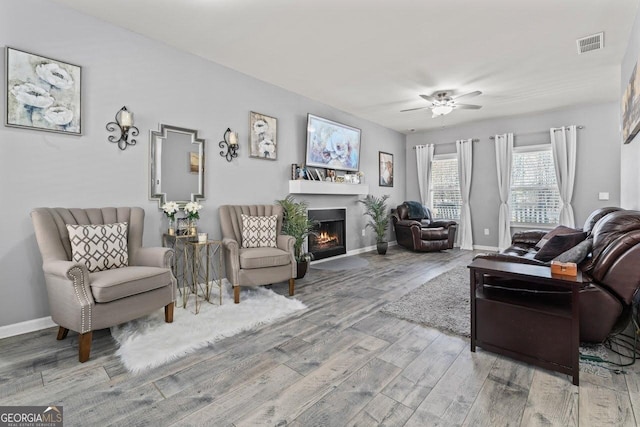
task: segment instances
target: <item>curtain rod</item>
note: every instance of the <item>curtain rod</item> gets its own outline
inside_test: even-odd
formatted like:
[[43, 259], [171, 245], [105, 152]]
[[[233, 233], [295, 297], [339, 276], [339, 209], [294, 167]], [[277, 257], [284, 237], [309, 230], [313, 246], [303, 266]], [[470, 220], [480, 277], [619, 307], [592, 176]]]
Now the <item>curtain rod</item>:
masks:
[[[457, 142], [455, 141], [453, 142], [444, 143], [434, 144], [437, 145], [441, 145], [454, 144]], [[479, 142], [480, 140], [476, 138], [472, 139], [472, 142]], [[412, 147], [414, 150], [419, 146], [425, 146], [423, 145], [420, 145]]]
[[[520, 134], [532, 134], [545, 133], [549, 131], [536, 131], [534, 132], [524, 132]], [[576, 126], [577, 129], [583, 129], [586, 127], [581, 125], [580, 126]], [[562, 128], [553, 128], [555, 132], [556, 131], [562, 130]], [[490, 140], [494, 140], [495, 138], [495, 136], [490, 136], [489, 138]]]

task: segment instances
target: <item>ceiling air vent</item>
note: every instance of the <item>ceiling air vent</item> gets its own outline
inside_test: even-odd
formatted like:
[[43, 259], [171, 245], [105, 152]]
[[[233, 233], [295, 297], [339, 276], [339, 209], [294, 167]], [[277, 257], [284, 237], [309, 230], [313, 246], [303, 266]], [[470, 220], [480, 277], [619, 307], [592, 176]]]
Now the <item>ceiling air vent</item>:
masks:
[[590, 51], [602, 49], [604, 46], [604, 33], [602, 32], [581, 38], [577, 40], [577, 44], [578, 54], [582, 54]]

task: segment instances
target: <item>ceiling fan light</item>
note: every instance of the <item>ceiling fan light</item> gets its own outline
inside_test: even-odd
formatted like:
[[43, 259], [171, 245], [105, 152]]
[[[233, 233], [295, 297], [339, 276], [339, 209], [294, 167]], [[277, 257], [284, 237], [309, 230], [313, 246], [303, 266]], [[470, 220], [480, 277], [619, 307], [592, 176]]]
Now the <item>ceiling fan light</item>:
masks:
[[453, 107], [448, 105], [441, 105], [433, 108], [432, 109], [433, 115], [435, 116], [439, 116], [449, 114], [453, 109]]

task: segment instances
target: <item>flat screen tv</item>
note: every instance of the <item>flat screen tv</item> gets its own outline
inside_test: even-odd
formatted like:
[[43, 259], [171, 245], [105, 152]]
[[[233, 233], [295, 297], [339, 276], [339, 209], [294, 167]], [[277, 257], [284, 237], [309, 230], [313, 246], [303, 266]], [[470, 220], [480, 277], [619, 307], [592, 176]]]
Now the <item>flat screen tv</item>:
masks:
[[359, 170], [359, 166], [361, 135], [361, 130], [353, 127], [336, 122], [310, 114], [308, 114], [307, 129], [306, 160], [306, 166], [317, 167], [338, 170], [355, 172]]

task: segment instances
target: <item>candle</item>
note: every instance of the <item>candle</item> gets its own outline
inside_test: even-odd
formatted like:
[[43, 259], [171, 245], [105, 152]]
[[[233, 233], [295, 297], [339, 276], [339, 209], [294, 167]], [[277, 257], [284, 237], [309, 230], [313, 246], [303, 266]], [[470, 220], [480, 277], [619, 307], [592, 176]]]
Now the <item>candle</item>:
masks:
[[229, 141], [230, 145], [234, 146], [238, 145], [238, 136], [237, 132], [231, 132], [229, 135]]
[[133, 114], [126, 110], [122, 110], [120, 114], [120, 125], [123, 127], [131, 127], [133, 124]]

